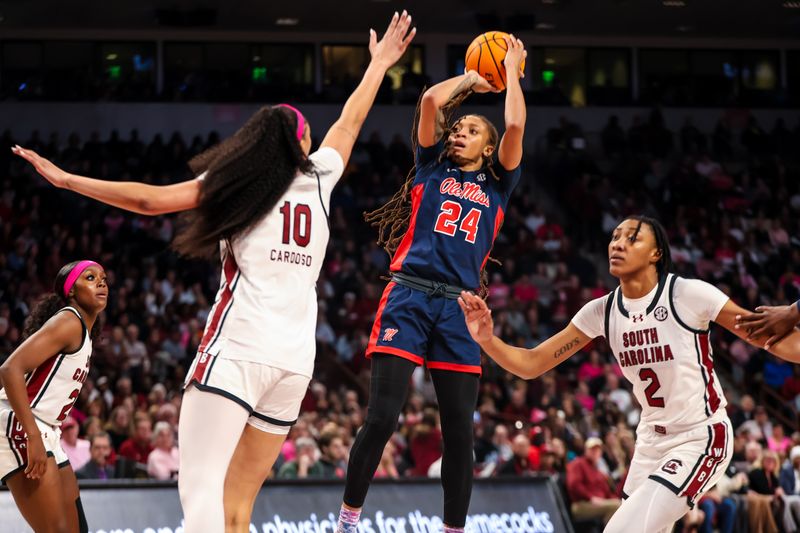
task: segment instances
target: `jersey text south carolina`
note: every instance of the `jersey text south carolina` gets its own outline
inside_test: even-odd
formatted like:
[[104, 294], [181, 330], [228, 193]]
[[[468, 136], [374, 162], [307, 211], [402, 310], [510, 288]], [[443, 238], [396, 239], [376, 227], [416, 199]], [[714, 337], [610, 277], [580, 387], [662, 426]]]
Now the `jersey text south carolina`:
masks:
[[654, 327], [630, 332], [624, 332], [622, 336], [622, 344], [624, 348], [633, 348], [628, 350], [624, 350], [619, 353], [619, 360], [620, 366], [625, 367], [663, 362], [673, 361], [674, 357], [671, 348], [669, 344], [659, 345], [658, 329]]

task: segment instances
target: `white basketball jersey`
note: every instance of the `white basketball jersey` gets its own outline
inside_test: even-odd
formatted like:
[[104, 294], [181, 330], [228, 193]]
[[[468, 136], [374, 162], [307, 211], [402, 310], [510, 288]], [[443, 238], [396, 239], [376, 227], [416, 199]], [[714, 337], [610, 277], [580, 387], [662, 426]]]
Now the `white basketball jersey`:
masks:
[[722, 292], [707, 283], [697, 280], [686, 280], [669, 273], [652, 292], [643, 298], [632, 300], [624, 299], [619, 287], [610, 294], [587, 304], [572, 322], [587, 335], [601, 334], [605, 336], [625, 376], [633, 386], [633, 393], [642, 407], [641, 424], [650, 426], [663, 433], [681, 431], [700, 424], [706, 424], [716, 414], [724, 415], [726, 400], [713, 366], [713, 355], [709, 337], [709, 322], [715, 318], [728, 299]]
[[[83, 338], [81, 346], [75, 352], [54, 354], [26, 377], [27, 392], [32, 411], [36, 418], [48, 424], [59, 427], [71, 410], [80, 393], [83, 384], [88, 374], [92, 345], [90, 334], [78, 310], [72, 307], [66, 307], [55, 313], [68, 312], [73, 312], [81, 321], [83, 332]], [[0, 401], [4, 402], [8, 401], [5, 389], [0, 389]]]
[[316, 284], [324, 259], [329, 237], [327, 212], [331, 193], [343, 172], [343, 163], [338, 151], [326, 146], [309, 156], [315, 170], [308, 174], [299, 173], [271, 211], [248, 232], [229, 243], [221, 242], [222, 274], [220, 288], [208, 319], [199, 352], [230, 359], [264, 363], [310, 377], [313, 371], [316, 343], [317, 301]]

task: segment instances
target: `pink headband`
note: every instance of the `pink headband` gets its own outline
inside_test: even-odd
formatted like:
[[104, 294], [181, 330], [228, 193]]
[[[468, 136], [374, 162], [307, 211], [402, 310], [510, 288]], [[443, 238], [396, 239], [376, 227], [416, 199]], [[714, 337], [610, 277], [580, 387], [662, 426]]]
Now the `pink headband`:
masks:
[[91, 266], [97, 266], [101, 268], [103, 267], [94, 261], [88, 260], [82, 260], [69, 273], [63, 287], [64, 297], [67, 298], [70, 291], [79, 277], [85, 270]]
[[282, 103], [275, 107], [284, 107], [289, 109], [293, 111], [296, 115], [298, 124], [296, 133], [298, 141], [302, 140], [304, 133], [305, 125], [305, 121], [304, 117], [300, 111], [294, 107], [288, 104]]

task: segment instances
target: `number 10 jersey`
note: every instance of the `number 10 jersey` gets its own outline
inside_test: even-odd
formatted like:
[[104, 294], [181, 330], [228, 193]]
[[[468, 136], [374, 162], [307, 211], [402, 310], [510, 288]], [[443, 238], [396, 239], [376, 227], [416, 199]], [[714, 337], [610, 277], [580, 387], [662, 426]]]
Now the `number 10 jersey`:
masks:
[[343, 172], [343, 161], [336, 149], [324, 147], [309, 156], [315, 170], [308, 173], [298, 173], [272, 210], [248, 232], [220, 245], [222, 264], [220, 287], [209, 315], [198, 352], [216, 357], [261, 363], [309, 377], [313, 371], [316, 344], [317, 300], [316, 284], [324, 259], [329, 239], [327, 214], [331, 193]]

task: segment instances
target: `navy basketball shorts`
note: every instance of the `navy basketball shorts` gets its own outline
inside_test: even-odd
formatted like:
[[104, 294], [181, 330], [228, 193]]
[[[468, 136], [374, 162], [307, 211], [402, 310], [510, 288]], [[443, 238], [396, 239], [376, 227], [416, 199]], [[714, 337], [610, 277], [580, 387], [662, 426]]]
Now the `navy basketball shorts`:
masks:
[[425, 292], [390, 282], [384, 290], [377, 312], [366, 353], [367, 359], [377, 352], [405, 358], [419, 365], [425, 364], [428, 368], [470, 373], [481, 375], [481, 362], [480, 347], [471, 337], [466, 326], [464, 315], [456, 300], [428, 296]]

